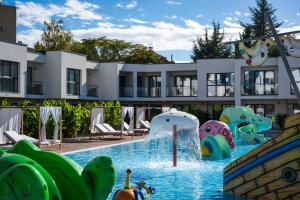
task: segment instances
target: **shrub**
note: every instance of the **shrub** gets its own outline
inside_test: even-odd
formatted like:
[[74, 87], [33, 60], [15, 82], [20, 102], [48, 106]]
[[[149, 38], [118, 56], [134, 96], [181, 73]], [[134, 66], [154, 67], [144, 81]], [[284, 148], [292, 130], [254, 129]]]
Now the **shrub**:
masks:
[[285, 119], [286, 121], [287, 115], [285, 114], [277, 114], [276, 117], [276, 124], [281, 128], [279, 129], [284, 129], [285, 123]]
[[[38, 117], [38, 112], [37, 108], [31, 107], [33, 108], [29, 108], [23, 109], [23, 134], [27, 135], [31, 137], [38, 138], [38, 124], [39, 126]], [[22, 100], [18, 105], [23, 108], [30, 106], [32, 106], [31, 102], [27, 100]]]
[[120, 103], [119, 101], [113, 102], [115, 101], [109, 101], [104, 104], [105, 106], [104, 112], [105, 118], [105, 122], [109, 123], [113, 128], [118, 129], [120, 128], [121, 122], [121, 110]]

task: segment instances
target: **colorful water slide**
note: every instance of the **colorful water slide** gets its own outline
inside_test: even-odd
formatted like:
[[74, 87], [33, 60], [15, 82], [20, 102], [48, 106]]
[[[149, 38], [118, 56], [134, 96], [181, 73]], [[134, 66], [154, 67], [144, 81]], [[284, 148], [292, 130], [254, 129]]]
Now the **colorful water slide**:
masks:
[[[15, 144], [8, 152], [0, 151], [0, 193], [6, 195], [4, 199], [11, 200], [25, 199], [32, 200], [43, 200], [49, 199], [53, 200], [66, 199], [91, 200], [106, 200], [109, 196], [112, 190], [116, 180], [116, 171], [111, 159], [104, 156], [98, 157], [89, 162], [87, 166], [83, 169], [80, 165], [68, 158], [60, 154], [53, 152], [42, 151], [37, 147], [28, 141], [23, 140]], [[24, 180], [27, 184], [24, 188]]]
[[263, 143], [269, 140], [271, 138], [265, 137], [259, 133], [271, 129], [272, 125], [272, 120], [269, 118], [258, 115], [256, 115], [250, 107], [242, 106], [238, 106], [234, 107], [229, 107], [225, 109], [222, 113], [219, 120], [228, 124], [232, 133], [234, 133], [235, 138], [241, 140], [242, 142], [250, 144]]
[[239, 196], [248, 199], [269, 199], [276, 200], [291, 199], [295, 200], [300, 199], [300, 167], [299, 163], [300, 157], [299, 150], [300, 152], [300, 113], [293, 116], [288, 117], [285, 123], [285, 128], [283, 133], [259, 146], [226, 166], [224, 170], [224, 182], [223, 191], [232, 195]]

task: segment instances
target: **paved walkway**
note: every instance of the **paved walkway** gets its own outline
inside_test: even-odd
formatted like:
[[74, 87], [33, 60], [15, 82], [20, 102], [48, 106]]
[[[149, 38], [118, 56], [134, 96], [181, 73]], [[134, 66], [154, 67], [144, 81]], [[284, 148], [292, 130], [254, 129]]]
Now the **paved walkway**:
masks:
[[92, 140], [88, 137], [80, 137], [73, 139], [65, 139], [63, 140], [62, 151], [59, 151], [59, 149], [58, 145], [54, 146], [47, 146], [42, 148], [42, 149], [47, 150], [62, 152], [67, 152], [74, 151], [91, 148], [116, 144], [133, 141], [144, 139], [147, 136], [134, 136], [134, 139], [130, 136], [123, 136], [123, 138], [121, 141], [120, 137], [111, 137], [107, 136], [103, 139], [99, 138], [101, 137], [93, 138]]

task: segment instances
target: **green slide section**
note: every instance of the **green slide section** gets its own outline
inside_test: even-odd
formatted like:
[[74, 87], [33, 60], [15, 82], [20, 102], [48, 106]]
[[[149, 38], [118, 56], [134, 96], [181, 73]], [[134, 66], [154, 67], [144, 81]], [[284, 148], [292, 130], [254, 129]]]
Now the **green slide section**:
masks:
[[256, 126], [252, 124], [249, 125], [243, 126], [242, 127], [238, 129], [238, 136], [243, 139], [242, 140], [247, 142], [248, 143], [255, 143], [253, 144], [259, 143], [263, 143], [269, 140], [270, 139], [261, 135], [257, 134]]
[[94, 159], [88, 163], [88, 165], [83, 169], [82, 173], [82, 177], [84, 181], [88, 186], [90, 194], [91, 193], [94, 200], [106, 200], [109, 196], [115, 184], [116, 180], [116, 171], [112, 161], [109, 157], [105, 157], [103, 156]]
[[[61, 199], [59, 191], [54, 181], [47, 171], [35, 161], [29, 158], [16, 154], [6, 153], [1, 150], [0, 165], [0, 177], [1, 187], [6, 187], [3, 185], [10, 185], [10, 187], [6, 189], [2, 188], [0, 194], [6, 194], [6, 197], [0, 195], [0, 200], [5, 199], [5, 200], [16, 199], [26, 199], [25, 197], [21, 198], [19, 194], [22, 190], [26, 194], [29, 192], [24, 191], [26, 185], [26, 190], [30, 190], [30, 194], [27, 199], [34, 199], [35, 196], [33, 192], [37, 192], [31, 188], [34, 187], [38, 188], [46, 186], [48, 198], [46, 199], [55, 200], [59, 200]], [[7, 175], [14, 175], [8, 178]], [[21, 167], [14, 168], [19, 165]], [[24, 170], [22, 174], [22, 169]]]
[[228, 124], [232, 133], [234, 133], [235, 138], [239, 138], [242, 142], [254, 144], [257, 143], [262, 143], [270, 139], [270, 138], [257, 134], [259, 133], [268, 130], [272, 128], [272, 120], [269, 118], [258, 115], [255, 114], [253, 110], [249, 107], [245, 106], [238, 106], [234, 107], [229, 107], [225, 108], [220, 117], [220, 121], [224, 122]]
[[218, 135], [215, 136], [215, 138], [221, 148], [222, 153], [222, 157], [225, 158], [230, 158], [231, 156], [231, 150], [230, 146], [227, 141], [223, 135], [218, 134]]
[[49, 200], [49, 191], [46, 182], [41, 174], [32, 166], [28, 164], [20, 164], [9, 168], [0, 174], [0, 199], [7, 200], [14, 199], [23, 200], [30, 199], [45, 200]]
[[224, 137], [223, 135], [217, 135], [215, 136], [211, 135], [207, 135], [201, 142], [202, 157], [205, 159], [214, 160], [219, 160], [223, 158], [230, 158], [231, 156], [231, 149], [228, 143]]
[[[38, 200], [43, 199], [57, 200], [61, 199], [92, 200], [106, 200], [110, 194], [116, 181], [116, 171], [112, 161], [109, 157], [102, 156], [94, 159], [83, 169], [80, 165], [68, 158], [60, 154], [53, 152], [42, 151], [30, 142], [25, 140], [22, 140], [16, 144], [6, 153], [0, 150], [0, 175], [5, 176], [0, 181], [7, 181], [6, 172], [8, 170], [13, 170], [17, 172], [21, 169], [20, 168], [14, 169], [9, 169], [17, 165], [27, 164], [31, 166], [31, 168], [26, 167], [25, 171], [28, 172], [20, 176], [20, 180], [26, 180], [21, 177], [32, 177], [36, 170], [37, 174], [33, 179], [38, 189], [41, 185], [45, 190], [45, 198], [35, 198], [33, 195], [26, 199]], [[15, 193], [22, 190], [21, 186], [16, 185], [14, 190], [7, 192], [9, 194], [16, 197]], [[25, 199], [27, 198], [5, 198], [5, 200], [10, 200]], [[47, 194], [50, 196], [47, 198]]]

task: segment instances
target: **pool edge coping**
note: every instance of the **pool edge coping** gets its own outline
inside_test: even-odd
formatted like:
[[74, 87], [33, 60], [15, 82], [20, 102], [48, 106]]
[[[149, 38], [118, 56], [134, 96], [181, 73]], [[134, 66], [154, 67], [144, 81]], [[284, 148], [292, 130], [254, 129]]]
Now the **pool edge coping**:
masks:
[[89, 151], [99, 149], [106, 148], [110, 147], [123, 145], [132, 143], [144, 141], [146, 138], [142, 139], [139, 139], [137, 140], [124, 142], [113, 144], [101, 146], [88, 148], [79, 150], [70, 151], [61, 153], [62, 155], [66, 155], [71, 154], [80, 153], [85, 151]]

